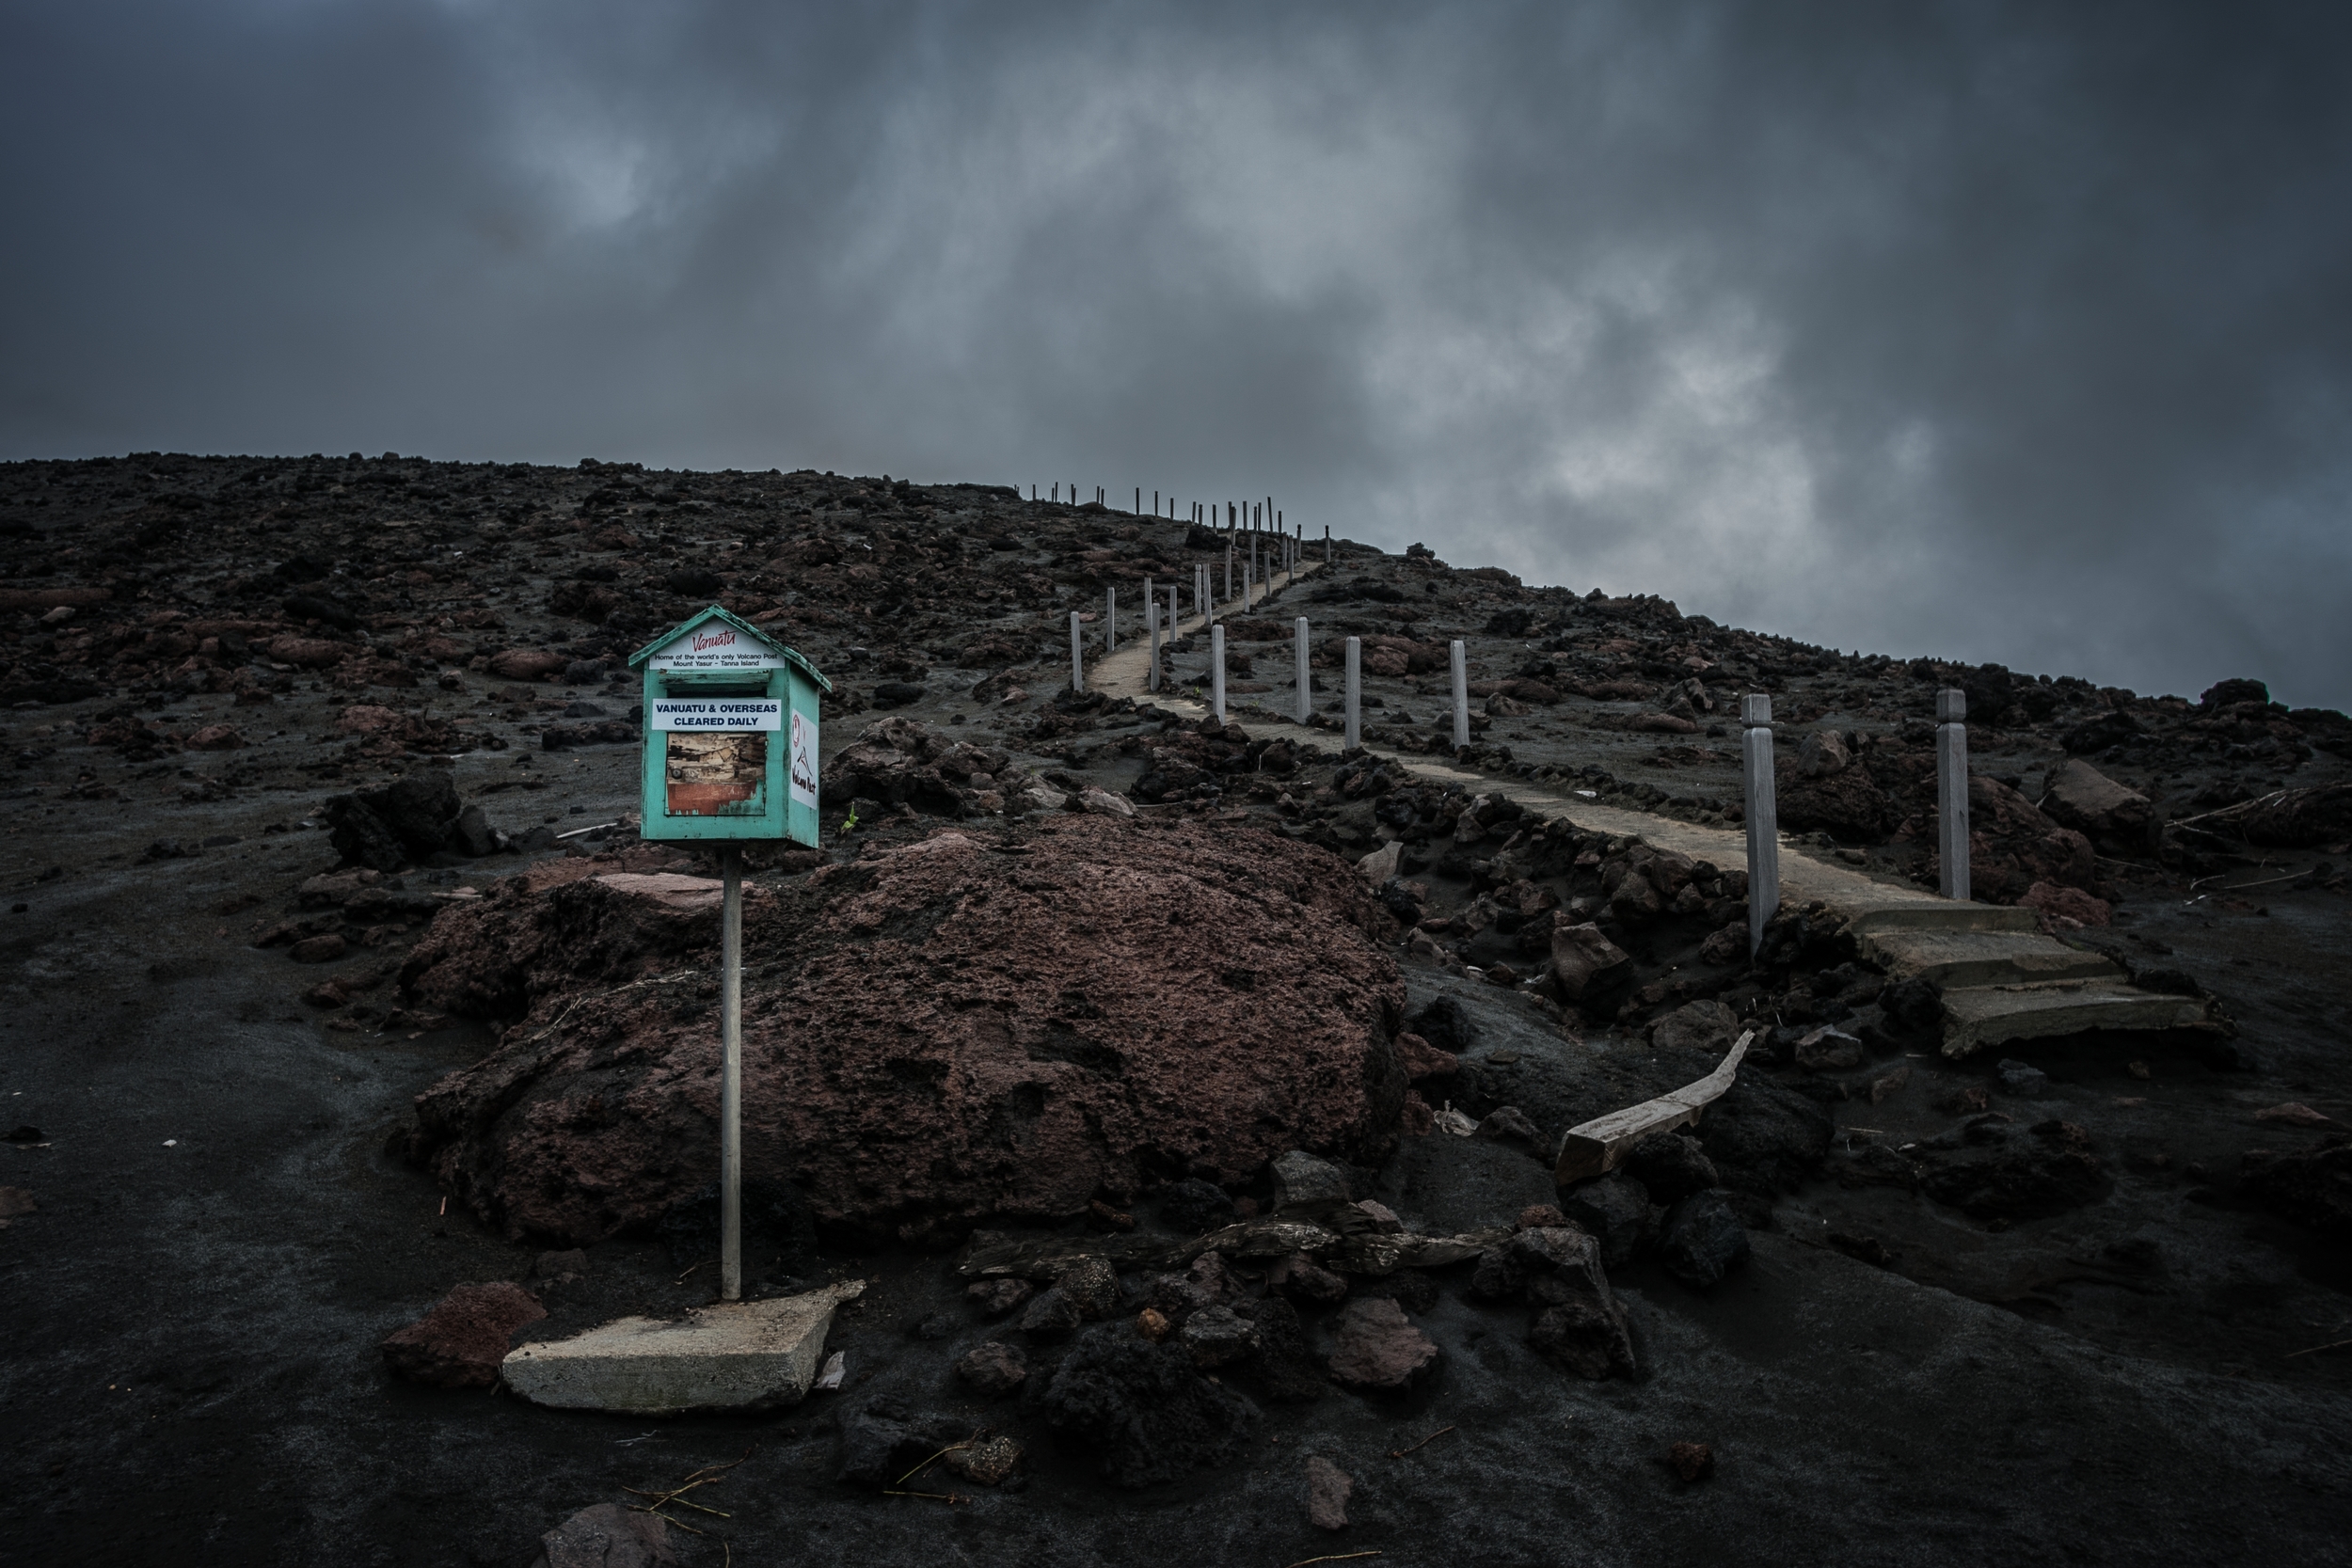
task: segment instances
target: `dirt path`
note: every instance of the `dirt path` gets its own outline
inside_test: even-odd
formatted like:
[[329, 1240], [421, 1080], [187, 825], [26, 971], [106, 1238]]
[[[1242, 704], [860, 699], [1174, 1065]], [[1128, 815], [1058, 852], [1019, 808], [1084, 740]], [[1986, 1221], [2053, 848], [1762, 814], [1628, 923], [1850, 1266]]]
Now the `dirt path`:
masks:
[[[1848, 921], [1869, 955], [1894, 974], [1926, 974], [1946, 988], [1947, 1053], [1959, 1056], [2010, 1040], [2074, 1033], [2090, 1028], [2154, 1029], [2199, 1026], [2206, 1019], [2205, 1007], [2134, 989], [2122, 970], [2040, 933], [2028, 910], [1946, 899], [1894, 879], [1819, 858], [1783, 833], [1779, 846], [1781, 907], [1821, 905]], [[1540, 818], [1565, 818], [1581, 831], [1625, 836], [1726, 868], [1747, 863], [1745, 833], [1597, 803], [1439, 761], [1367, 747], [1366, 752], [1429, 782], [1505, 796]], [[1209, 706], [1168, 689], [1151, 691], [1149, 643], [1140, 640], [1098, 659], [1087, 675], [1090, 687], [1115, 698], [1132, 698], [1193, 721], [1208, 716]], [[1256, 711], [1245, 718], [1229, 703], [1228, 720], [1254, 739], [1293, 736], [1300, 725]], [[1284, 590], [1324, 569], [1311, 562], [1294, 573], [1278, 573], [1250, 596], [1248, 610], [1262, 613]], [[1212, 618], [1197, 614], [1176, 624], [1177, 639], [1203, 630]]]

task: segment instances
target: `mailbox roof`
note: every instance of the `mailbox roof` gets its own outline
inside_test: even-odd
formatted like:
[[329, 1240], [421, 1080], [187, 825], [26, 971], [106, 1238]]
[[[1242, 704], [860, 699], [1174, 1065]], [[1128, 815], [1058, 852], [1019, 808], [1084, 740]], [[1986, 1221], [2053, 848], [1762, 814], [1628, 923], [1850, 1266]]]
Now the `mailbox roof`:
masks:
[[653, 654], [696, 627], [714, 620], [722, 621], [776, 653], [816, 684], [821, 691], [832, 692], [833, 685], [813, 663], [796, 650], [781, 643], [762, 629], [715, 604], [667, 629], [628, 657], [629, 667], [640, 668]]

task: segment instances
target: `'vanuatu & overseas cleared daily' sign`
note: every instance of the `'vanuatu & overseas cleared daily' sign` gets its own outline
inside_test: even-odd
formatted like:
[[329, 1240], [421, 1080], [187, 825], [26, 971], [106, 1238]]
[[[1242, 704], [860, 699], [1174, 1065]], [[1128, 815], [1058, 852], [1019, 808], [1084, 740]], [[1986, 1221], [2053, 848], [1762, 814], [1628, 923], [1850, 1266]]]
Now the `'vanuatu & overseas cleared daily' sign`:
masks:
[[647, 706], [649, 728], [659, 731], [747, 732], [774, 732], [782, 729], [783, 703], [776, 699], [751, 697], [707, 697], [704, 698], [655, 698]]

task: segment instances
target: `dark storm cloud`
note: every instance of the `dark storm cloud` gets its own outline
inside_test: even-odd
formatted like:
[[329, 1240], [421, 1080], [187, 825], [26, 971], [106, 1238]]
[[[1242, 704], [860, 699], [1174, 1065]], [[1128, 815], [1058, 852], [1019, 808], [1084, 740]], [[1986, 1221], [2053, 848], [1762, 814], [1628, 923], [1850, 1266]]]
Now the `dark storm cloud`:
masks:
[[2230, 673], [2265, 675], [2291, 701], [2350, 702], [2352, 253], [2346, 14], [2336, 8], [1724, 6], [1176, 8], [252, 3], [14, 6], [0, 20], [0, 183], [11, 231], [0, 267], [0, 449], [17, 456], [162, 448], [257, 451], [397, 448], [439, 455], [794, 467], [1279, 499], [1292, 519], [1586, 587], [1668, 593], [1690, 610], [1847, 646], [1947, 654], [2188, 692]]

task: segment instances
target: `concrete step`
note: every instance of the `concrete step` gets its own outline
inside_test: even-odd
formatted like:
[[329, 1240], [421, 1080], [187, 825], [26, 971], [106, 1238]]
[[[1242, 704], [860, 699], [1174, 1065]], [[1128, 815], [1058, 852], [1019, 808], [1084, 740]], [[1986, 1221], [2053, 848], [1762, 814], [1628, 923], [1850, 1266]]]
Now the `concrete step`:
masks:
[[1979, 987], [1946, 990], [1942, 998], [1944, 1018], [1943, 1054], [1959, 1059], [1992, 1045], [2098, 1029], [2129, 1031], [2214, 1027], [2207, 1005], [2203, 1000], [2140, 990], [2120, 983], [2090, 980]]
[[2069, 980], [2123, 981], [2125, 974], [2101, 954], [2081, 951], [2036, 932], [1921, 928], [1867, 932], [1860, 938], [1863, 953], [1898, 980], [1921, 976], [1947, 990]]
[[[1850, 913], [1850, 929], [1859, 938], [1883, 932], [1944, 930], [2031, 933], [2039, 933], [2039, 925], [2033, 910], [2010, 906], [1995, 906], [1926, 896], [1882, 902], [1867, 901], [1867, 895], [1861, 898], [1849, 897], [1838, 900]], [[1784, 865], [1789, 853], [1784, 847]]]

